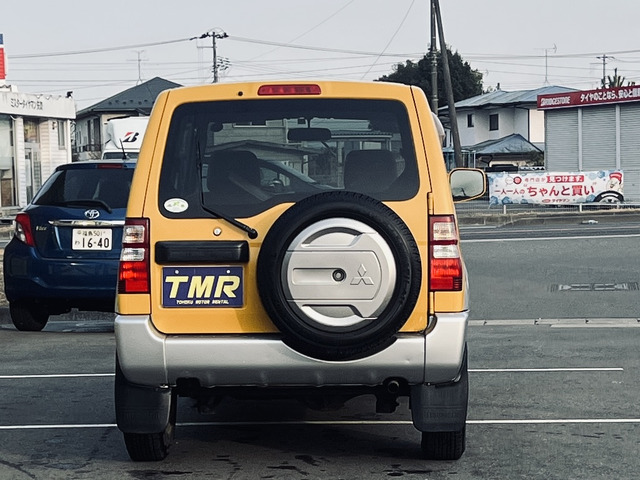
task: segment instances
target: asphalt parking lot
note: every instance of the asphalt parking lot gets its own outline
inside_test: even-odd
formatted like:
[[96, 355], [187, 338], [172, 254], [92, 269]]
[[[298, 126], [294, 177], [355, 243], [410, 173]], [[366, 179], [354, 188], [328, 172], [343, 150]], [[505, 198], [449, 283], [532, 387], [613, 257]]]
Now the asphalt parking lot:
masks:
[[247, 401], [222, 402], [214, 415], [199, 415], [187, 398], [180, 401], [176, 441], [167, 460], [160, 463], [134, 463], [129, 460], [113, 418], [113, 331], [108, 318], [96, 321], [53, 320], [41, 333], [16, 332], [11, 325], [1, 324], [0, 383], [0, 478], [71, 478], [75, 479], [128, 478], [176, 478], [380, 479], [390, 477], [444, 479], [526, 478], [541, 479], [637, 479], [640, 418], [638, 409], [640, 357], [636, 354], [638, 329], [619, 325], [581, 326], [557, 323], [541, 325], [514, 321], [497, 324], [476, 322], [469, 328], [470, 399], [467, 451], [458, 462], [426, 462], [419, 459], [419, 437], [411, 424], [407, 403], [403, 402], [395, 414], [374, 414], [371, 399], [364, 397], [350, 401], [342, 410], [327, 412], [310, 411], [293, 401], [262, 403]]
[[[294, 402], [223, 401], [213, 415], [199, 415], [189, 399], [181, 399], [175, 443], [166, 462], [136, 464], [129, 460], [116, 424], [113, 405], [114, 345], [112, 315], [74, 313], [53, 318], [42, 332], [17, 332], [1, 308], [0, 324], [0, 478], [143, 479], [177, 478], [378, 479], [393, 477], [416, 479], [636, 479], [640, 470], [640, 410], [637, 403], [640, 393], [640, 356], [636, 353], [640, 333], [637, 318], [514, 318], [501, 311], [517, 299], [500, 297], [501, 314], [471, 321], [469, 329], [470, 401], [466, 452], [458, 462], [426, 462], [419, 459], [419, 437], [412, 425], [406, 401], [393, 415], [374, 414], [371, 399], [364, 397], [349, 401], [341, 411], [313, 412]], [[636, 238], [612, 239], [612, 244], [598, 238], [586, 241], [597, 252], [604, 248], [607, 252], [627, 251]], [[476, 258], [487, 250], [476, 243], [463, 244], [467, 257]], [[538, 312], [542, 308], [521, 296], [522, 311]], [[634, 271], [621, 252], [619, 261], [626, 261], [626, 268], [610, 263], [612, 272]], [[506, 269], [512, 251], [502, 245], [499, 250]], [[537, 265], [537, 273], [552, 275], [552, 266]], [[513, 256], [522, 259], [520, 242], [514, 242]], [[477, 277], [476, 261], [469, 261], [470, 275]], [[500, 289], [485, 300], [497, 304]], [[604, 269], [599, 267], [586, 270], [597, 276]], [[591, 259], [594, 252], [582, 252]]]

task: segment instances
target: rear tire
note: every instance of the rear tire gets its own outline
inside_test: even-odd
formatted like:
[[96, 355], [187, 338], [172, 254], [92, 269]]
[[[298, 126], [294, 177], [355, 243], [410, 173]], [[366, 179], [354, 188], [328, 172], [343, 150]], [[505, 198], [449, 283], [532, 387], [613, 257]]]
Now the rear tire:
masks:
[[42, 307], [35, 305], [27, 305], [21, 302], [11, 302], [9, 307], [11, 319], [17, 330], [24, 331], [41, 331], [45, 326], [50, 315]]
[[466, 430], [464, 427], [461, 431], [447, 432], [423, 432], [421, 445], [424, 458], [432, 460], [456, 460], [460, 459], [465, 450], [465, 444]]
[[[177, 395], [174, 390], [171, 395], [168, 423], [163, 431], [155, 433], [139, 433], [123, 432], [124, 441], [128, 454], [133, 461], [158, 461], [163, 460], [167, 456], [170, 445], [172, 444], [175, 432], [177, 409]], [[116, 403], [118, 400], [118, 389], [126, 387], [127, 381], [117, 361], [116, 362], [116, 371], [115, 375], [116, 391]]]
[[[164, 432], [149, 434], [123, 433], [127, 451], [130, 457], [134, 461], [158, 461], [163, 460], [167, 456], [169, 448], [173, 440], [175, 429], [175, 414], [174, 412], [173, 419], [167, 426]], [[175, 406], [172, 406], [172, 410], [175, 410]]]

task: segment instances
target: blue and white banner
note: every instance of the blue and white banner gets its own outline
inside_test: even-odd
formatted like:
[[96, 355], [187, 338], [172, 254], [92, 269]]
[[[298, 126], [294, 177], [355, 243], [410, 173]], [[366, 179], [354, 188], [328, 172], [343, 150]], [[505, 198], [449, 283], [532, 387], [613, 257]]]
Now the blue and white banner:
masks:
[[607, 198], [623, 199], [623, 172], [619, 170], [603, 170], [599, 171], [575, 172], [510, 172], [488, 173], [490, 205], [513, 204], [569, 204], [599, 202]]

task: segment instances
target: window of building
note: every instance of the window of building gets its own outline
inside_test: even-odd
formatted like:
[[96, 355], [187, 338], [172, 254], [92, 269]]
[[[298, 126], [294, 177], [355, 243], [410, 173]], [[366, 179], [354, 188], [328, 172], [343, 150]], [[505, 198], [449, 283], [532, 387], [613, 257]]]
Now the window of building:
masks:
[[92, 121], [91, 119], [87, 121], [87, 140], [85, 148], [85, 151], [90, 150], [89, 146], [93, 143], [93, 136], [94, 138], [92, 126]]
[[489, 116], [489, 130], [491, 131], [495, 131], [499, 129], [499, 114], [492, 114], [490, 115]]
[[26, 178], [25, 186], [26, 188], [27, 202], [31, 201], [34, 195], [42, 184], [42, 165], [40, 151], [40, 137], [39, 132], [40, 120], [35, 118], [25, 118], [23, 123], [24, 133], [25, 164]]
[[102, 148], [101, 129], [100, 118], [93, 118], [93, 126], [94, 140], [91, 146], [93, 151], [100, 152]]
[[474, 117], [472, 113], [468, 114], [467, 115], [467, 127], [470, 128], [474, 127]]
[[10, 116], [0, 114], [0, 207], [16, 206], [15, 173], [15, 160], [13, 122]]
[[63, 120], [59, 120], [54, 123], [56, 127], [58, 139], [58, 148], [62, 150], [66, 149], [66, 122]]

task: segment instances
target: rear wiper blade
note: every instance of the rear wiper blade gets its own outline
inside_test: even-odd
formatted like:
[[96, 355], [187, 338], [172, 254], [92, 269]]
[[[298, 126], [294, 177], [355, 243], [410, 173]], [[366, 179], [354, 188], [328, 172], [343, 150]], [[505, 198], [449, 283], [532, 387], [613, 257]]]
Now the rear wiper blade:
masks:
[[55, 205], [60, 206], [88, 206], [86, 207], [96, 206], [101, 207], [109, 213], [112, 213], [112, 208], [105, 202], [99, 199], [79, 199], [75, 200], [70, 200], [55, 202]]
[[203, 167], [200, 146], [200, 142], [196, 140], [196, 150], [199, 174], [200, 178], [200, 205], [203, 210], [214, 216], [222, 219], [243, 231], [245, 231], [250, 239], [254, 239], [258, 237], [258, 232], [250, 226], [238, 220], [231, 216], [215, 211], [207, 206], [206, 207], [204, 193], [202, 186], [203, 174]]
[[254, 239], [258, 237], [258, 232], [254, 229], [248, 225], [244, 223], [239, 221], [233, 217], [228, 215], [217, 212], [207, 207], [204, 203], [204, 199], [201, 197], [201, 208], [208, 213], [216, 217], [218, 217], [224, 220], [242, 230], [245, 231], [250, 239]]

